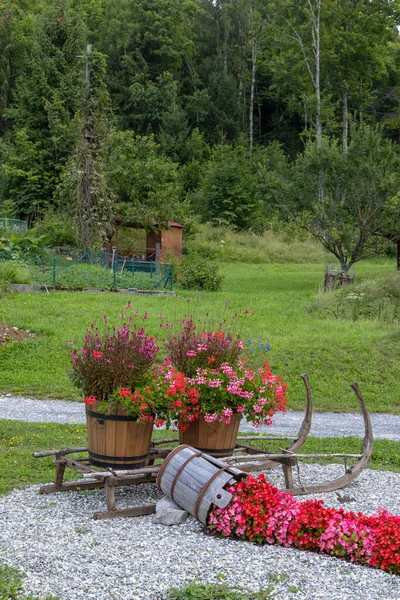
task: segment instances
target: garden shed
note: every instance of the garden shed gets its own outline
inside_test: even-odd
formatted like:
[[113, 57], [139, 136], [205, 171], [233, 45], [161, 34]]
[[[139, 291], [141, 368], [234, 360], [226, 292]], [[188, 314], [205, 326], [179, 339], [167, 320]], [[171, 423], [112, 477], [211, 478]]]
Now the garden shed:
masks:
[[[182, 258], [182, 241], [183, 225], [175, 222], [169, 222], [166, 228], [146, 232], [140, 224], [131, 221], [123, 222], [122, 217], [115, 217], [116, 230], [110, 242], [110, 246], [116, 247], [118, 255], [133, 256], [140, 260], [160, 262], [168, 262], [168, 255], [173, 255], [180, 259]], [[154, 227], [157, 227], [157, 223], [154, 223]]]
[[151, 232], [147, 233], [147, 256], [147, 260], [155, 260], [150, 257], [151, 249], [159, 249], [159, 262], [168, 262], [168, 254], [172, 254], [180, 259], [182, 258], [182, 241], [183, 225], [175, 222], [168, 222], [168, 229], [162, 229], [159, 231]]

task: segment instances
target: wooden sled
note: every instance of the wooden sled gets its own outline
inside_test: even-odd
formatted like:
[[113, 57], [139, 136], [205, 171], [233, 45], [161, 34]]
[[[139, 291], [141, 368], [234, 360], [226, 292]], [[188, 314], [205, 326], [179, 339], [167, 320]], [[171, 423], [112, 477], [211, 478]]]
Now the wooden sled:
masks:
[[[363, 399], [356, 383], [350, 384], [359, 401], [364, 420], [365, 433], [362, 453], [358, 455], [354, 454], [297, 454], [306, 440], [310, 430], [312, 418], [312, 405], [311, 394], [307, 374], [302, 374], [307, 396], [307, 409], [299, 433], [295, 437], [263, 435], [239, 437], [234, 456], [218, 461], [223, 466], [231, 465], [245, 472], [254, 472], [281, 466], [285, 477], [285, 486], [284, 490], [294, 495], [312, 494], [333, 491], [345, 487], [359, 475], [365, 467], [371, 454], [373, 445], [373, 437], [370, 419]], [[106, 510], [94, 514], [94, 519], [109, 519], [126, 516], [140, 516], [155, 512], [155, 505], [137, 506], [121, 509], [116, 508], [115, 487], [154, 482], [164, 460], [172, 450], [160, 446], [179, 442], [178, 437], [153, 441], [145, 467], [133, 470], [106, 470], [92, 466], [89, 462], [87, 448], [70, 448], [32, 453], [35, 458], [52, 456], [56, 469], [54, 483], [41, 486], [40, 494], [67, 491], [79, 491], [100, 488], [105, 488]], [[299, 460], [310, 458], [345, 458], [345, 475], [325, 484], [306, 486], [302, 485], [293, 487], [293, 466], [299, 474]], [[290, 444], [279, 455], [241, 443], [248, 440], [290, 440]], [[81, 475], [82, 479], [65, 482], [64, 475], [66, 467]], [[348, 468], [346, 459], [355, 459], [355, 463]], [[80, 455], [71, 458], [71, 454]]]

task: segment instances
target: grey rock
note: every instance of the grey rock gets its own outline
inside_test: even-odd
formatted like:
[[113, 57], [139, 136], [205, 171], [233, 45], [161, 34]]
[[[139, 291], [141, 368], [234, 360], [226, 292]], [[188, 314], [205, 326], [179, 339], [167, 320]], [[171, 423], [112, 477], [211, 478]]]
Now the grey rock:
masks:
[[172, 525], [178, 525], [184, 522], [188, 517], [187, 511], [179, 510], [171, 508], [167, 508], [155, 513], [154, 519], [153, 519], [155, 523], [171, 526]]
[[166, 496], [165, 495], [162, 499], [157, 502], [156, 507], [156, 513], [157, 513], [163, 510], [170, 509], [180, 510], [183, 511], [184, 509], [178, 505], [175, 501], [170, 498]]

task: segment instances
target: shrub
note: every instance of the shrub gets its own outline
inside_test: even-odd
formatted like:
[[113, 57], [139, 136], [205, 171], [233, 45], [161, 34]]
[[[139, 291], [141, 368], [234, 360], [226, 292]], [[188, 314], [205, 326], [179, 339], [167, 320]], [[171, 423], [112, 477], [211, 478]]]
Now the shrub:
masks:
[[72, 219], [65, 215], [57, 214], [50, 212], [31, 230], [31, 233], [41, 238], [46, 246], [77, 246], [77, 238]]
[[221, 289], [223, 277], [219, 272], [219, 268], [217, 263], [205, 259], [197, 255], [193, 255], [184, 258], [180, 275], [180, 285], [185, 289], [199, 289], [207, 291], [217, 291]]

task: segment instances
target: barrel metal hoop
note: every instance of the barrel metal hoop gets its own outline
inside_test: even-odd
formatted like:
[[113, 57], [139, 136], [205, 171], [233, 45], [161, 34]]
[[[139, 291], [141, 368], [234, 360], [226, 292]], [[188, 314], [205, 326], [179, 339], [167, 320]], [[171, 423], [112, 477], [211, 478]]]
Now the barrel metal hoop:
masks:
[[120, 461], [125, 462], [137, 460], [141, 459], [145, 459], [148, 457], [148, 453], [142, 455], [134, 456], [122, 457], [106, 455], [98, 454], [91, 451], [89, 451], [89, 457], [92, 458], [107, 460], [111, 460], [111, 459]]
[[205, 453], [207, 454], [211, 452], [212, 452], [214, 456], [216, 454], [221, 455], [225, 455], [221, 458], [226, 458], [227, 453], [232, 455], [232, 453], [235, 448], [236, 447], [219, 449], [217, 448], [201, 448], [197, 446], [196, 445], [196, 449], [200, 450]]
[[105, 420], [122, 421], [132, 421], [136, 422], [138, 420], [128, 415], [108, 415], [104, 413], [100, 413], [92, 411], [88, 409], [86, 409], [86, 415], [89, 416], [93, 417], [97, 419]]
[[90, 463], [94, 466], [115, 470], [121, 469], [125, 470], [134, 469], [139, 469], [146, 466], [146, 461], [135, 463], [123, 463], [119, 464], [113, 463], [109, 463], [98, 460], [91, 459]]
[[176, 484], [179, 478], [179, 477], [185, 468], [193, 459], [202, 455], [202, 452], [197, 452], [190, 456], [181, 466], [178, 470], [174, 478], [171, 486], [170, 495], [173, 500], [174, 500], [174, 492]]
[[219, 476], [221, 472], [227, 471], [230, 472], [229, 469], [229, 465], [225, 466], [227, 467], [223, 467], [218, 470], [208, 481], [203, 487], [200, 493], [197, 501], [195, 507], [195, 515], [196, 519], [199, 519], [199, 511], [201, 503], [209, 487], [214, 480]]
[[184, 448], [186, 448], [190, 447], [189, 445], [185, 444], [184, 445], [180, 445], [178, 446], [168, 454], [161, 465], [157, 478], [156, 483], [159, 489], [161, 489], [161, 480], [167, 465], [172, 457]]

